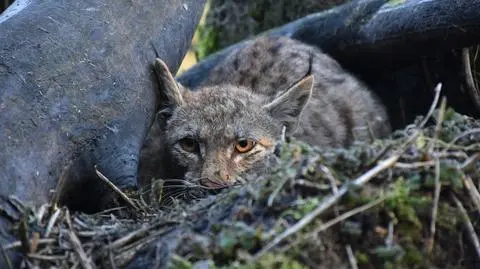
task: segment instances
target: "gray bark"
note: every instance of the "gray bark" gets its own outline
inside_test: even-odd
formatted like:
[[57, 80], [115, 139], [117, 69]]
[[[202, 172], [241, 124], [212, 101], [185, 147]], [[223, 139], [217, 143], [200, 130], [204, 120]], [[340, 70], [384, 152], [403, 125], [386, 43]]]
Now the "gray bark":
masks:
[[[136, 188], [138, 155], [144, 138], [158, 104], [155, 78], [150, 65], [157, 56], [162, 58], [172, 70], [176, 70], [188, 48], [204, 4], [204, 0], [90, 0], [82, 1], [60, 0], [18, 0], [0, 16], [0, 179], [1, 183], [0, 196], [14, 195], [23, 200], [38, 204], [48, 202], [59, 178], [65, 178], [65, 187], [60, 195], [61, 201], [76, 209], [91, 211], [99, 210], [110, 196], [103, 184], [96, 176], [93, 165], [120, 188]], [[8, 241], [8, 224], [11, 218], [3, 213], [0, 217], [1, 230], [0, 245]], [[0, 208], [6, 208], [8, 204], [2, 203]]]

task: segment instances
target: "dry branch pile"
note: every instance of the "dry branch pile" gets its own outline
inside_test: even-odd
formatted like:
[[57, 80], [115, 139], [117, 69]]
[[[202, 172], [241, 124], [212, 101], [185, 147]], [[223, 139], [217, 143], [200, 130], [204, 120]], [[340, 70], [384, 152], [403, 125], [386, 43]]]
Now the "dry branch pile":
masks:
[[[257, 175], [259, 180], [198, 199], [188, 201], [170, 200], [169, 206], [143, 201], [139, 195], [130, 195], [130, 206], [92, 215], [78, 214], [47, 205], [32, 209], [14, 202], [25, 215], [16, 226], [18, 241], [2, 248], [5, 252], [15, 248], [25, 254], [23, 268], [283, 268], [475, 268], [480, 262], [480, 245], [477, 233], [480, 232], [480, 194], [478, 190], [480, 182], [480, 121], [458, 114], [446, 107], [445, 102], [440, 102], [439, 108], [403, 130], [395, 132], [389, 139], [377, 140], [369, 144], [357, 144], [348, 149], [319, 149], [294, 141], [285, 144], [279, 151], [280, 165], [274, 166], [269, 174]], [[203, 193], [191, 187], [186, 187], [180, 192], [190, 198]]]

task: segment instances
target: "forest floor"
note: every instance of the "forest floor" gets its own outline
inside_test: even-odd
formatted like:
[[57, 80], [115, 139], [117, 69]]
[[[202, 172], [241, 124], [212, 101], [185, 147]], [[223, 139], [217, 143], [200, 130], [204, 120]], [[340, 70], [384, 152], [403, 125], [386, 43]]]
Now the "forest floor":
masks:
[[477, 233], [480, 229], [480, 174], [480, 121], [458, 114], [439, 101], [438, 95], [428, 115], [419, 118], [403, 130], [397, 130], [387, 139], [377, 139], [367, 144], [358, 143], [347, 149], [321, 149], [293, 140], [283, 144], [278, 153], [278, 163], [266, 174], [251, 175], [254, 180], [245, 185], [223, 190], [214, 194], [195, 187], [184, 187], [166, 200], [163, 182], [157, 181], [141, 193], [124, 193], [125, 206], [92, 215], [70, 214], [68, 210], [47, 205], [37, 208], [22, 208], [26, 216], [17, 226], [19, 240], [3, 249], [21, 248], [26, 256], [24, 263], [39, 268], [72, 268], [80, 265], [84, 268], [142, 268], [146, 264], [175, 268], [426, 268], [480, 268], [480, 244]]

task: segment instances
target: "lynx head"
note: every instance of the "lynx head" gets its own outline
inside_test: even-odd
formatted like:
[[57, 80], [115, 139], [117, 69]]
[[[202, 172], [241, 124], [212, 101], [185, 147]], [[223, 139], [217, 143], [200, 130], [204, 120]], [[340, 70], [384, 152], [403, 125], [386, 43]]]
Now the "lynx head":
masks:
[[[164, 108], [160, 110], [158, 117], [163, 126], [164, 154], [170, 158], [175, 166], [183, 170], [184, 179], [191, 182], [195, 182], [208, 188], [220, 188], [243, 182], [240, 175], [248, 170], [261, 167], [264, 161], [273, 154], [277, 142], [280, 137], [285, 125], [287, 135], [295, 130], [301, 113], [310, 97], [312, 91], [313, 77], [309, 75], [273, 99], [258, 95], [245, 88], [225, 84], [220, 86], [206, 87], [193, 91], [185, 89], [175, 81], [168, 68], [161, 60], [157, 59], [155, 63], [155, 69], [160, 82], [160, 88], [166, 100]], [[172, 171], [177, 168], [171, 167]]]

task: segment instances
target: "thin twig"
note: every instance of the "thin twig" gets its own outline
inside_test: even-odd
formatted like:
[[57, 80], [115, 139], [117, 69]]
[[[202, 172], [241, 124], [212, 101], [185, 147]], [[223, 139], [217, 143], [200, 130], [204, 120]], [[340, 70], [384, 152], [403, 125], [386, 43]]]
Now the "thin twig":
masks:
[[358, 267], [356, 259], [353, 253], [353, 251], [350, 245], [347, 245], [346, 248], [347, 254], [350, 264], [352, 268], [353, 269], [358, 269]]
[[117, 269], [117, 265], [116, 264], [113, 256], [113, 252], [112, 249], [108, 248], [108, 255], [111, 267], [113, 268], [111, 269]]
[[116, 240], [108, 245], [107, 247], [113, 249], [119, 248], [127, 244], [134, 239], [139, 238], [145, 237], [149, 232], [154, 231], [154, 230], [163, 226], [168, 226], [171, 224], [177, 224], [177, 222], [171, 221], [167, 222], [162, 222], [147, 226], [132, 232]]
[[31, 253], [30, 253], [26, 256], [32, 259], [47, 261], [53, 261], [64, 260], [68, 258], [68, 255], [43, 255]]
[[388, 231], [387, 236], [385, 240], [385, 245], [388, 247], [386, 248], [391, 248], [393, 244], [394, 240], [394, 225], [393, 221], [390, 221], [388, 225]]
[[426, 115], [424, 119], [420, 124], [418, 127], [421, 128], [423, 128], [426, 124], [433, 114], [437, 105], [438, 101], [440, 97], [440, 93], [442, 88], [442, 83], [438, 83], [435, 88], [434, 91], [434, 99], [431, 105], [429, 110]]
[[55, 208], [55, 211], [49, 220], [46, 228], [44, 237], [49, 237], [53, 227], [61, 212], [62, 211], [57, 208]]
[[2, 247], [0, 247], [0, 251], [1, 249], [3, 259], [5, 260], [7, 265], [9, 269], [13, 269], [13, 266], [11, 261], [10, 258], [6, 252], [6, 249]]
[[466, 87], [469, 94], [475, 107], [476, 107], [477, 111], [480, 111], [480, 92], [476, 86], [473, 76], [472, 71], [471, 65], [470, 61], [469, 48], [463, 48], [462, 51], [463, 64], [465, 76]]
[[480, 160], [480, 153], [477, 153], [469, 157], [460, 165], [460, 169], [466, 172], [470, 171], [474, 172], [476, 168], [477, 167], [475, 167], [478, 160]]
[[433, 139], [428, 142], [429, 143], [428, 148], [428, 153], [431, 155], [433, 152], [435, 146], [438, 139], [438, 137], [442, 124], [443, 121], [446, 108], [446, 97], [442, 98], [442, 99], [438, 113], [437, 121], [435, 126], [434, 135]]
[[71, 216], [68, 209], [65, 209], [65, 220], [69, 229], [72, 230], [73, 230], [73, 226], [71, 218]]
[[329, 168], [323, 165], [320, 165], [320, 169], [325, 175], [329, 181], [331, 188], [334, 194], [338, 193], [338, 187], [336, 183], [336, 179], [332, 173]]
[[[286, 238], [302, 229], [307, 225], [314, 219], [319, 215], [336, 203], [348, 192], [350, 184], [346, 184], [339, 189], [338, 193], [325, 198], [323, 202], [316, 208], [291, 227], [286, 230], [269, 243], [252, 258], [255, 260], [259, 258], [279, 243]], [[379, 164], [373, 168], [369, 170], [361, 176], [354, 180], [350, 185], [357, 187], [362, 186], [381, 172], [393, 166], [395, 162], [399, 159], [400, 155], [394, 155], [386, 160], [379, 162]]]
[[135, 210], [138, 211], [140, 210], [130, 198], [122, 191], [116, 186], [105, 176], [97, 169], [97, 165], [94, 166], [96, 173], [102, 181], [104, 181], [110, 188], [118, 194], [119, 194], [122, 199]]
[[458, 198], [453, 194], [452, 193], [452, 198], [457, 206], [462, 216], [471, 241], [475, 249], [477, 256], [477, 258], [480, 258], [480, 241], [476, 233], [472, 223], [470, 219], [466, 210]]
[[[11, 243], [3, 245], [2, 248], [5, 250], [7, 250], [21, 247], [22, 245], [23, 244], [19, 241], [16, 241]], [[48, 244], [55, 243], [56, 241], [56, 239], [46, 238], [42, 238], [44, 239], [39, 239], [37, 243], [38, 243], [38, 245]]]
[[480, 133], [480, 128], [473, 128], [461, 133], [461, 134], [458, 135], [448, 143], [442, 151], [441, 153], [444, 153], [448, 151], [457, 141], [466, 136], [473, 134]]
[[397, 162], [394, 166], [395, 168], [404, 169], [411, 169], [424, 168], [431, 167], [435, 165], [435, 162], [433, 161], [423, 161], [419, 162], [407, 163]]
[[430, 240], [429, 238], [427, 249], [428, 249], [428, 253], [431, 254], [433, 249], [435, 237], [436, 228], [436, 224], [440, 194], [441, 190], [440, 175], [440, 162], [438, 158], [436, 158], [435, 161], [435, 187], [433, 204], [432, 211], [432, 217], [430, 225]]
[[60, 199], [61, 194], [64, 193], [64, 189], [67, 183], [68, 174], [69, 174], [72, 168], [72, 163], [68, 163], [68, 164], [64, 166], [62, 171], [61, 172], [59, 179], [55, 188], [53, 192], [53, 194], [50, 201], [49, 213], [53, 215], [53, 211], [56, 210], [58, 204]]
[[42, 204], [38, 210], [35, 215], [37, 219], [37, 224], [40, 225], [44, 215], [45, 215], [45, 214], [47, 210], [50, 206], [49, 204], [43, 204], [43, 206]]
[[94, 269], [96, 268], [85, 252], [82, 246], [80, 241], [73, 231], [68, 231], [67, 234], [72, 247], [77, 255], [83, 268], [86, 269]]
[[306, 234], [302, 238], [302, 240], [307, 240], [305, 239], [310, 238], [323, 231], [338, 223], [351, 217], [362, 212], [366, 211], [371, 208], [374, 207], [384, 201], [387, 197], [386, 198], [385, 196], [378, 199], [361, 206], [360, 206], [342, 214], [341, 215], [322, 224], [316, 228], [312, 231]]
[[305, 234], [298, 238], [293, 242], [284, 247], [279, 251], [284, 252], [292, 246], [298, 245], [299, 243], [307, 240], [310, 238], [315, 238], [315, 236], [321, 232], [326, 230], [334, 225], [355, 215], [366, 211], [371, 208], [379, 204], [384, 201], [387, 197], [385, 196], [366, 204], [353, 209], [338, 216], [320, 225], [313, 230]]
[[275, 198], [282, 189], [285, 184], [291, 180], [295, 178], [287, 175], [278, 185], [275, 189], [269, 196], [269, 197], [267, 201], [267, 206], [270, 207], [271, 207]]
[[281, 138], [281, 142], [284, 143], [286, 142], [286, 126], [283, 126], [282, 129]]
[[464, 183], [465, 188], [467, 189], [470, 196], [476, 208], [478, 213], [480, 213], [480, 194], [478, 190], [475, 185], [470, 176], [465, 176]]
[[[332, 191], [334, 195], [338, 193], [338, 188], [337, 184], [336, 179], [331, 172], [329, 168], [323, 165], [320, 165], [320, 168], [324, 173], [329, 181]], [[339, 212], [339, 211], [337, 206], [334, 206], [333, 210], [335, 214], [335, 216], [338, 216]]]

